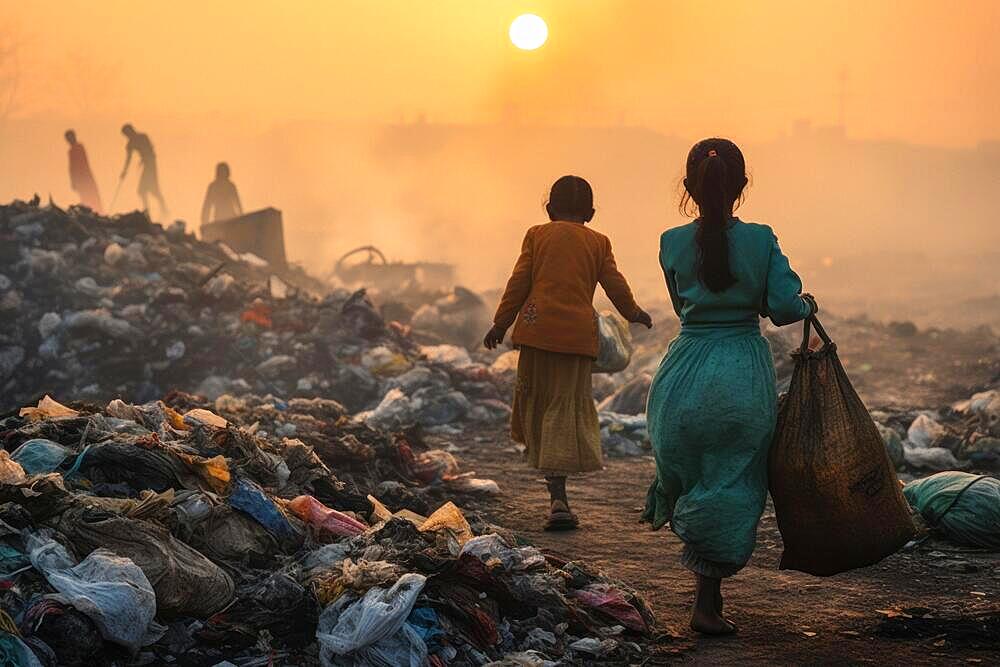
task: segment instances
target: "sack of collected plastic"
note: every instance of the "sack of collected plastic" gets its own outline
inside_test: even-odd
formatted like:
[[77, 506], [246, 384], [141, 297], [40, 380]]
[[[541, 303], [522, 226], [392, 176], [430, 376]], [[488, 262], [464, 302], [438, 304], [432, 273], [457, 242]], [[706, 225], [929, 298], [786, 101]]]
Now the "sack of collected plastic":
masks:
[[352, 595], [344, 595], [324, 610], [319, 619], [316, 635], [320, 648], [320, 660], [323, 667], [346, 666], [401, 667], [422, 667], [427, 657], [427, 647], [417, 630], [406, 622], [426, 581], [425, 576], [415, 573], [403, 574], [391, 588], [373, 587], [360, 599]]
[[919, 512], [927, 523], [958, 544], [995, 549], [1000, 549], [1000, 480], [992, 477], [956, 471], [946, 471], [907, 483], [902, 492], [910, 505]]
[[44, 575], [48, 582], [57, 592], [54, 598], [79, 610], [92, 620], [106, 640], [122, 645], [135, 652], [142, 646], [155, 642], [164, 633], [164, 628], [154, 622], [156, 611], [156, 595], [151, 584], [141, 569], [130, 560], [102, 548], [94, 550], [76, 566], [64, 547], [50, 538], [32, 534], [25, 534], [26, 545], [33, 567]]
[[623, 318], [609, 311], [605, 311], [598, 316], [597, 326], [599, 347], [598, 352], [598, 357], [592, 367], [592, 373], [612, 373], [619, 372], [628, 367], [633, 352], [631, 336], [628, 325]]
[[[895, 552], [912, 537], [916, 530], [879, 431], [853, 387], [837, 355], [836, 347], [814, 316], [805, 321], [802, 345], [793, 355], [795, 363], [789, 391], [779, 407], [776, 430], [769, 457], [769, 481], [778, 525], [785, 545], [779, 567], [825, 576], [872, 564]], [[812, 325], [825, 344], [816, 352], [807, 349]]]

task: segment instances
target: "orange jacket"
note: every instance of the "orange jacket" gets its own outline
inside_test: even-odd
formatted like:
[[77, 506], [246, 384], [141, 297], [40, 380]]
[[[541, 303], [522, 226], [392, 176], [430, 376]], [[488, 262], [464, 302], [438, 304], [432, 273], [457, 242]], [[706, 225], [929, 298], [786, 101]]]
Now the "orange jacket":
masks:
[[516, 346], [528, 346], [550, 351], [597, 357], [598, 349], [597, 320], [592, 301], [596, 286], [599, 282], [617, 309], [626, 319], [633, 319], [639, 310], [626, 280], [617, 269], [609, 238], [577, 222], [555, 221], [529, 228], [524, 238], [522, 249], [494, 318], [494, 324], [505, 331], [517, 319], [512, 338]]

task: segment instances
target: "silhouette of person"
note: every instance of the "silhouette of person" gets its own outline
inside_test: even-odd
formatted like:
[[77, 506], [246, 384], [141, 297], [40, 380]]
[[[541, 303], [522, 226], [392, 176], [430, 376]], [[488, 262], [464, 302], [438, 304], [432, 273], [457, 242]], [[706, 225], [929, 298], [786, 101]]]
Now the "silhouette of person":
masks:
[[230, 179], [230, 170], [228, 164], [221, 161], [216, 167], [216, 179], [209, 184], [205, 197], [201, 214], [201, 221], [203, 225], [214, 221], [230, 219], [242, 215], [243, 211], [236, 186]]
[[168, 209], [161, 193], [158, 181], [156, 158], [153, 146], [147, 134], [137, 132], [131, 124], [125, 124], [122, 128], [122, 133], [129, 139], [126, 148], [126, 159], [120, 178], [124, 179], [127, 174], [131, 161], [134, 152], [139, 154], [142, 169], [138, 189], [138, 193], [142, 200], [144, 210], [148, 213], [149, 209], [148, 198], [151, 193], [158, 201], [163, 218], [168, 217]]
[[81, 204], [85, 205], [95, 212], [100, 213], [102, 206], [97, 186], [90, 168], [86, 151], [83, 145], [77, 141], [75, 131], [71, 129], [65, 132], [65, 137], [70, 146], [69, 153], [69, 170], [72, 189], [79, 195]]

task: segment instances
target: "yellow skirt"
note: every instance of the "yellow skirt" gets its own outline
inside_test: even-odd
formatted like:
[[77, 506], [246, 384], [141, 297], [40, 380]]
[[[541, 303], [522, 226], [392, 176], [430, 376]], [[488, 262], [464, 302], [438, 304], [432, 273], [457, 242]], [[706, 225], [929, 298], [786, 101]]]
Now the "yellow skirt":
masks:
[[599, 423], [592, 393], [591, 371], [593, 359], [585, 356], [552, 352], [524, 346], [520, 348], [517, 377], [512, 408], [511, 429], [512, 439], [526, 445], [526, 460], [533, 467], [548, 473], [565, 474], [588, 472], [602, 469], [602, 455]]

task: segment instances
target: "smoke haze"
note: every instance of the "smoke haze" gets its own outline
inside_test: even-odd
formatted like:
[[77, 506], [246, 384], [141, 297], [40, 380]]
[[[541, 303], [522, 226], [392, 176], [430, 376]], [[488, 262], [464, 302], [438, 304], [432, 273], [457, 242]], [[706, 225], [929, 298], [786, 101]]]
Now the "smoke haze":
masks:
[[[105, 204], [111, 200], [125, 152], [119, 127], [126, 120], [151, 136], [159, 157], [162, 189], [173, 214], [196, 228], [202, 198], [218, 161], [229, 161], [246, 210], [274, 206], [284, 212], [289, 255], [318, 274], [328, 270], [340, 253], [372, 242], [393, 259], [455, 261], [465, 283], [482, 290], [503, 284], [526, 226], [546, 220], [541, 206], [550, 183], [565, 172], [583, 175], [594, 184], [598, 213], [594, 226], [612, 237], [622, 268], [649, 302], [666, 300], [656, 262], [658, 233], [685, 220], [675, 211], [684, 158], [691, 142], [708, 135], [727, 135], [743, 146], [754, 181], [741, 216], [772, 225], [810, 288], [842, 312], [908, 319], [932, 325], [1000, 323], [1000, 287], [994, 270], [1000, 238], [991, 205], [1000, 185], [1000, 63], [1000, 5], [987, 1], [948, 6], [930, 2], [890, 3], [472, 2], [355, 2], [278, 4], [237, 2], [44, 2], [0, 4], [0, 200], [50, 194], [58, 204], [71, 204], [63, 131], [72, 126], [87, 149]], [[535, 11], [548, 21], [551, 41], [536, 52], [519, 52], [507, 42], [509, 20], [523, 11]], [[134, 172], [115, 205], [119, 211], [138, 206]]]

